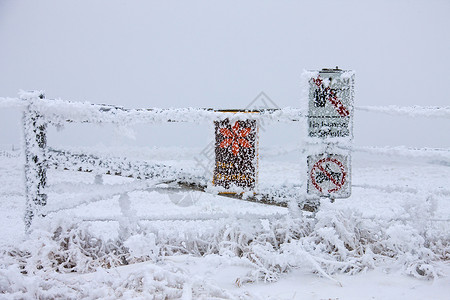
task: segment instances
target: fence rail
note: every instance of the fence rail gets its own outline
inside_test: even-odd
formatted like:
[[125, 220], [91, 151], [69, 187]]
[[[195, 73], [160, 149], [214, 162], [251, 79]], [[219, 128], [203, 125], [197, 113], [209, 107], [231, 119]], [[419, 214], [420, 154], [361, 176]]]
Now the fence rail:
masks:
[[[92, 104], [87, 102], [73, 102], [57, 99], [53, 100], [49, 99], [41, 99], [43, 100], [36, 104], [36, 108], [46, 111], [46, 115], [50, 115], [62, 121], [87, 122], [109, 122], [116, 123], [120, 121], [130, 122], [155, 122], [159, 121], [188, 122], [201, 122], [215, 120], [224, 116], [223, 113], [233, 116], [240, 113], [251, 112], [260, 112], [252, 116], [245, 115], [246, 118], [264, 119], [277, 121], [281, 120], [294, 121], [307, 117], [307, 113], [306, 109], [289, 108], [277, 109], [249, 110], [243, 110], [203, 108], [174, 108], [163, 109], [157, 108], [135, 109], [128, 109], [120, 106], [96, 104]], [[365, 112], [381, 113], [391, 115], [400, 115], [412, 117], [435, 117], [450, 118], [450, 107], [424, 106], [402, 106], [390, 105], [388, 106], [355, 106], [355, 110]], [[0, 97], [0, 108], [18, 108], [25, 109], [29, 103], [19, 98]], [[130, 113], [136, 119], [132, 120]]]
[[392, 105], [387, 106], [356, 106], [355, 109], [359, 111], [382, 113], [392, 115], [399, 115], [413, 117], [435, 117], [450, 118], [450, 107], [421, 106], [412, 106], [404, 107]]

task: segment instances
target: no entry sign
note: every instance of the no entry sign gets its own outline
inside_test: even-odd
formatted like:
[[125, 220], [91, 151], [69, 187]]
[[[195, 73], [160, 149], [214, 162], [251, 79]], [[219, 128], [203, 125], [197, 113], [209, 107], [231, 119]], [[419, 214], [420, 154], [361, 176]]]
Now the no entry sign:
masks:
[[326, 196], [338, 198], [342, 198], [349, 197], [351, 193], [350, 176], [350, 164], [348, 155], [326, 154], [318, 155], [308, 156], [308, 194], [315, 194], [321, 196]]
[[240, 188], [246, 190], [252, 190], [255, 188], [257, 179], [257, 124], [256, 120], [238, 120], [232, 121], [226, 119], [222, 121], [215, 121], [215, 163], [213, 184], [224, 188], [224, 192], [229, 189], [232, 193], [234, 188]]

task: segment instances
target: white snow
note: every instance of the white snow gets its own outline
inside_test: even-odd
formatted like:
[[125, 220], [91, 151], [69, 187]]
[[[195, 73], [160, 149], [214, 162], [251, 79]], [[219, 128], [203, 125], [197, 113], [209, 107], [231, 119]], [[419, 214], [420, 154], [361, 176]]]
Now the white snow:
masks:
[[[356, 153], [353, 158], [353, 190], [350, 199], [337, 199], [335, 203], [322, 202], [320, 211], [313, 218], [306, 214], [291, 217], [288, 209], [262, 205], [194, 191], [179, 190], [169, 191], [167, 185], [156, 186], [150, 181], [138, 181], [128, 178], [104, 175], [101, 181], [95, 174], [58, 170], [49, 170], [49, 194], [48, 211], [57, 211], [63, 208], [75, 207], [52, 213], [34, 223], [32, 234], [25, 236], [23, 221], [25, 202], [23, 179], [23, 156], [2, 155], [0, 164], [1, 241], [0, 289], [6, 299], [25, 298], [89, 298], [112, 299], [120, 298], [221, 299], [445, 299], [450, 291], [449, 264], [450, 235], [448, 229], [450, 212], [448, 180], [450, 173], [448, 163], [427, 157], [417, 157], [413, 160], [399, 156], [378, 156], [373, 153]], [[263, 156], [260, 167], [260, 186], [275, 187], [299, 185], [299, 162], [280, 160], [270, 155]], [[185, 149], [180, 150], [180, 160], [171, 159], [177, 149], [151, 149], [160, 162], [175, 167], [194, 165]], [[188, 205], [178, 205], [176, 200], [187, 196], [191, 199]], [[143, 157], [148, 149], [135, 149], [136, 157]], [[276, 149], [261, 149], [271, 154], [280, 151]], [[98, 156], [102, 149], [92, 149]]]

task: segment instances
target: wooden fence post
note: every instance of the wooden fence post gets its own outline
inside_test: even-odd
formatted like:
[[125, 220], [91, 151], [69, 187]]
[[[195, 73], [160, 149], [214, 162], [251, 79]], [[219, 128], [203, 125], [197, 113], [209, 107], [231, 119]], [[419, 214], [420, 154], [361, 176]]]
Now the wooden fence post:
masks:
[[44, 189], [45, 189], [47, 178], [46, 174], [48, 165], [46, 157], [46, 147], [47, 143], [46, 136], [46, 131], [47, 125], [42, 115], [40, 115], [35, 106], [35, 102], [45, 98], [44, 93], [34, 92], [21, 94], [21, 99], [29, 103], [23, 114], [24, 144], [25, 158], [26, 209], [26, 211], [24, 219], [26, 230], [30, 228], [32, 221], [35, 216], [43, 216], [40, 209], [47, 204], [47, 196]]

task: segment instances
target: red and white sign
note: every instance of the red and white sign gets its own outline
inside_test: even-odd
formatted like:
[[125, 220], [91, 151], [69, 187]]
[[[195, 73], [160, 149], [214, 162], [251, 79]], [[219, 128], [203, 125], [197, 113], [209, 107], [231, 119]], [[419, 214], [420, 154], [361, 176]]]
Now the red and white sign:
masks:
[[255, 189], [257, 180], [257, 152], [258, 148], [257, 135], [257, 121], [248, 119], [246, 120], [240, 120], [230, 121], [228, 118], [221, 121], [215, 121], [215, 163], [213, 183], [216, 187], [223, 187], [225, 192], [236, 187], [251, 190]]
[[308, 118], [309, 127], [308, 128], [308, 137], [326, 139], [341, 138], [352, 139], [353, 102], [354, 94], [354, 74], [350, 71], [324, 69], [317, 75], [313, 75], [309, 80]]
[[[333, 106], [338, 114], [342, 117], [346, 117], [350, 115], [349, 111], [338, 98], [336, 90], [332, 88], [329, 86], [325, 86], [323, 80], [319, 75], [317, 78], [312, 78], [312, 82], [320, 89], [316, 92], [320, 92], [320, 94], [323, 99], [330, 102]], [[319, 93], [316, 93], [316, 97], [318, 97]]]
[[350, 196], [349, 171], [349, 165], [348, 156], [333, 154], [328, 155], [322, 154], [323, 155], [309, 156], [308, 159], [308, 194], [316, 194], [322, 196], [327, 196], [343, 198]]

